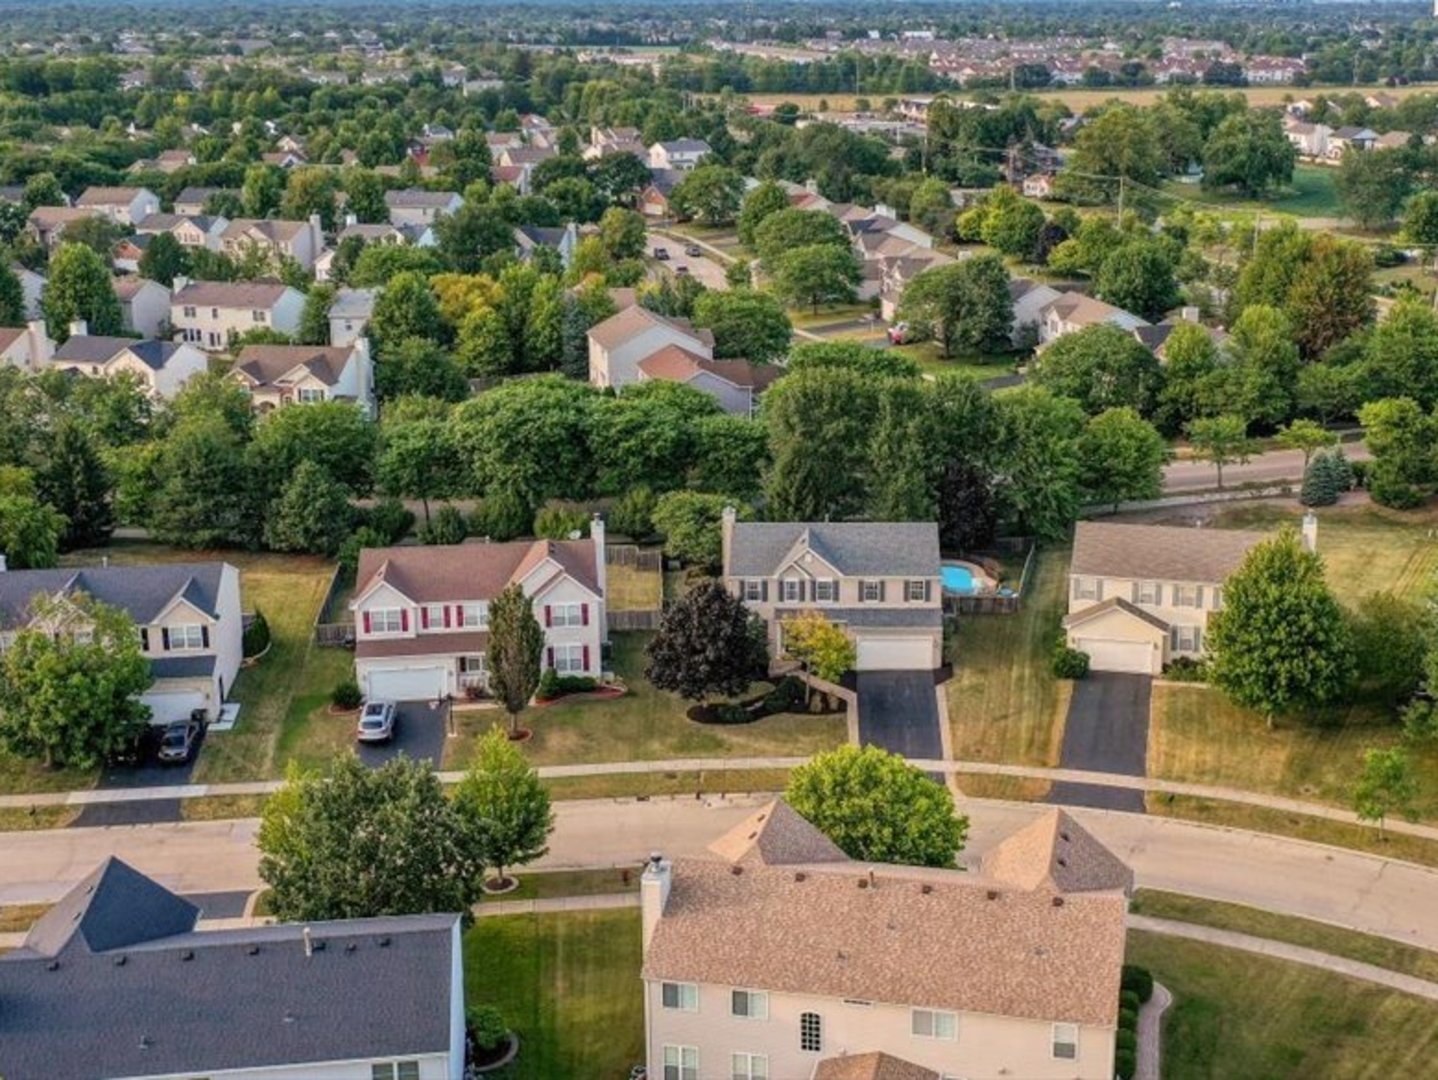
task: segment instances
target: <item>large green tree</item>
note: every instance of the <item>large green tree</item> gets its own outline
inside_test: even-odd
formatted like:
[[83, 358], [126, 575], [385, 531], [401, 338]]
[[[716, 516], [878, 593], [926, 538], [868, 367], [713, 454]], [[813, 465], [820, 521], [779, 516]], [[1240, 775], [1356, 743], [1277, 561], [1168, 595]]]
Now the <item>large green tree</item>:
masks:
[[694, 219], [706, 225], [719, 226], [733, 224], [740, 209], [743, 193], [743, 178], [738, 172], [723, 165], [711, 164], [698, 166], [684, 176], [670, 193], [670, 204], [679, 216]]
[[187, 250], [171, 232], [161, 232], [152, 236], [137, 265], [139, 276], [158, 282], [168, 287], [172, 286], [175, 277], [189, 273], [190, 263]]
[[354, 516], [348, 489], [333, 477], [321, 463], [308, 459], [300, 462], [283, 484], [278, 495], [269, 507], [264, 527], [264, 539], [267, 546], [278, 551], [307, 553], [330, 556], [335, 554], [349, 534]]
[[1153, 411], [1162, 383], [1162, 371], [1154, 354], [1129, 333], [1108, 324], [1096, 324], [1061, 336], [1044, 349], [1038, 358], [1034, 379], [1037, 384], [1079, 403], [1091, 416], [1109, 408], [1127, 406], [1146, 416]]
[[716, 358], [741, 358], [760, 363], [772, 362], [783, 356], [788, 350], [792, 328], [782, 304], [771, 294], [748, 289], [736, 289], [728, 291], [706, 291], [699, 296], [694, 305], [693, 322], [696, 327], [712, 329], [715, 340], [714, 350]]
[[899, 308], [899, 318], [933, 335], [937, 340], [946, 359], [959, 351], [999, 351], [1009, 347], [1013, 320], [1013, 300], [1009, 288], [1009, 275], [1000, 258], [990, 254], [931, 268], [915, 276], [904, 289]]
[[1246, 195], [1259, 196], [1274, 187], [1291, 183], [1297, 152], [1284, 133], [1277, 111], [1247, 109], [1229, 115], [1219, 123], [1207, 140], [1203, 152], [1203, 185], [1208, 188], [1233, 187]]
[[854, 371], [815, 369], [795, 372], [776, 383], [765, 395], [763, 421], [768, 431], [772, 465], [765, 484], [770, 514], [777, 520], [815, 521], [849, 517], [862, 511], [865, 498], [863, 478], [868, 465], [868, 447], [877, 400], [875, 385]]
[[1162, 469], [1169, 455], [1162, 436], [1132, 408], [1110, 408], [1089, 420], [1078, 442], [1081, 471], [1080, 481], [1085, 500], [1094, 504], [1112, 505], [1116, 513], [1120, 502], [1158, 498], [1162, 490]]
[[1409, 150], [1401, 149], [1348, 150], [1343, 156], [1335, 177], [1335, 183], [1345, 214], [1361, 227], [1367, 229], [1378, 229], [1389, 225], [1396, 219], [1413, 187], [1414, 179]]
[[1054, 394], [1040, 386], [1028, 386], [1003, 395], [995, 401], [996, 427], [994, 450], [995, 473], [1004, 479], [997, 489], [1003, 518], [1020, 534], [1055, 540], [1065, 535], [1077, 517], [1081, 502], [1081, 464], [1077, 444], [1085, 423], [1083, 410], [1076, 401]]
[[39, 491], [47, 503], [65, 517], [66, 526], [60, 543], [66, 549], [97, 546], [107, 542], [114, 528], [110, 470], [101, 451], [100, 440], [77, 419], [66, 419], [57, 426], [37, 477]]
[[114, 289], [109, 267], [101, 257], [85, 245], [64, 243], [50, 260], [47, 283], [41, 302], [49, 334], [58, 341], [67, 340], [72, 322], [84, 321], [90, 335], [118, 335], [122, 328], [122, 312]]
[[456, 407], [450, 421], [455, 444], [469, 471], [468, 482], [477, 490], [486, 492], [502, 490], [521, 497], [533, 508], [552, 498], [583, 498], [590, 492], [596, 462], [591, 449], [591, 435], [598, 395], [589, 387], [554, 374], [510, 381]]
[[1254, 446], [1247, 433], [1248, 424], [1245, 418], [1231, 414], [1197, 418], [1187, 424], [1185, 429], [1196, 458], [1210, 461], [1215, 465], [1217, 487], [1221, 490], [1223, 486], [1223, 469], [1227, 464], [1246, 462]]
[[816, 314], [821, 304], [853, 303], [862, 273], [858, 258], [849, 250], [826, 244], [816, 244], [793, 249], [779, 258], [771, 273], [771, 289], [791, 306], [807, 306]]
[[1152, 239], [1134, 239], [1126, 242], [1106, 256], [1100, 265], [1094, 280], [1095, 295], [1104, 301], [1139, 315], [1150, 321], [1158, 321], [1168, 311], [1177, 306], [1181, 299], [1171, 262], [1164, 246]]
[[511, 880], [504, 871], [509, 868], [526, 864], [548, 853], [548, 838], [555, 825], [549, 793], [521, 750], [499, 728], [491, 728], [478, 742], [473, 760], [456, 788], [453, 801], [455, 813], [470, 839], [467, 846], [485, 867], [495, 870], [494, 888], [507, 887]]
[[738, 220], [738, 233], [741, 243], [751, 247], [755, 246], [757, 229], [771, 214], [791, 208], [788, 195], [778, 183], [767, 179], [751, 190], [744, 198]]

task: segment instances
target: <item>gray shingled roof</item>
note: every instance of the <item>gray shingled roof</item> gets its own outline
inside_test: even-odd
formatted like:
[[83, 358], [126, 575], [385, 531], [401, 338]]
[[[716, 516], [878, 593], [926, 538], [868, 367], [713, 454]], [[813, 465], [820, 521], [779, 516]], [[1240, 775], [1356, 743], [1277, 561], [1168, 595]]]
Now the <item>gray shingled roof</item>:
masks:
[[1189, 583], [1222, 583], [1243, 561], [1249, 550], [1269, 536], [1255, 531], [1082, 521], [1075, 528], [1070, 574], [1144, 580], [1173, 581]]
[[0, 574], [0, 626], [10, 627], [24, 624], [32, 599], [42, 593], [48, 594], [84, 592], [96, 600], [127, 612], [136, 623], [149, 624], [171, 599], [182, 592], [187, 600], [202, 611], [218, 618], [217, 601], [224, 566], [221, 562], [162, 564], [143, 566], [118, 566], [6, 571]]
[[66, 896], [31, 932], [24, 947], [0, 958], [0, 1074], [15, 1080], [91, 1080], [98, 1076], [210, 1075], [223, 1071], [358, 1059], [392, 1059], [449, 1051], [452, 950], [459, 915], [422, 915], [310, 924], [313, 955], [306, 956], [302, 926], [293, 924], [213, 931], [193, 930], [196, 908], [114, 859]]
[[337, 292], [329, 311], [329, 317], [370, 318], [379, 290], [371, 288], [341, 288]]
[[735, 524], [727, 573], [736, 576], [768, 577], [773, 575], [803, 536], [812, 550], [845, 575], [937, 577], [940, 559], [937, 526], [932, 523], [883, 523], [861, 522], [818, 523], [767, 523], [743, 522]]

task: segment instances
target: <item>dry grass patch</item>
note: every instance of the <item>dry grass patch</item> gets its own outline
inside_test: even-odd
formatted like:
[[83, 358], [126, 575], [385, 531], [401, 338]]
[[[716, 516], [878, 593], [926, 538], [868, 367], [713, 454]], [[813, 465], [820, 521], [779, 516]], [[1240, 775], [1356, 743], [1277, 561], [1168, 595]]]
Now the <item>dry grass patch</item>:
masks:
[[51, 904], [28, 904], [0, 906], [0, 933], [14, 933], [27, 931], [49, 909]]
[[663, 597], [663, 573], [661, 569], [643, 570], [636, 567], [616, 563], [606, 566], [606, 595], [607, 609], [611, 611], [651, 611], [661, 608]]

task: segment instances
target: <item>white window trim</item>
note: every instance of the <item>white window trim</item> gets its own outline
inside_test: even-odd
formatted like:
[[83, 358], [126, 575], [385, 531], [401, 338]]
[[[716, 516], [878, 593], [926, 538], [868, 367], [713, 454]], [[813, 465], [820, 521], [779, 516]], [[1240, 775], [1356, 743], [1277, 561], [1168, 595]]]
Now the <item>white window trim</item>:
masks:
[[[1054, 1060], [1077, 1060], [1079, 1055], [1079, 1048], [1080, 1032], [1079, 1025], [1068, 1023], [1053, 1023], [1051, 1037], [1051, 1055]], [[1062, 1055], [1058, 1052], [1061, 1045], [1073, 1047], [1072, 1054]], [[1061, 1035], [1068, 1035], [1072, 1038], [1061, 1038]]]
[[1157, 605], [1161, 594], [1162, 584], [1155, 581], [1139, 581], [1138, 586], [1138, 602], [1144, 604]]
[[1193, 585], [1177, 584], [1175, 587], [1177, 591], [1176, 607], [1198, 607], [1198, 594], [1197, 587]]
[[425, 609], [425, 628], [430, 630], [443, 629], [446, 605], [440, 604], [426, 604]]
[[769, 1080], [768, 1054], [743, 1051], [733, 1051], [731, 1055], [731, 1080]]
[[[699, 1051], [697, 1046], [669, 1044], [663, 1046], [662, 1056], [663, 1062], [662, 1066], [664, 1080], [668, 1080], [670, 1068], [674, 1069], [674, 1077], [678, 1080], [697, 1080], [699, 1073]], [[685, 1065], [686, 1057], [692, 1064]], [[671, 1065], [671, 1055], [674, 1059]]]
[[[459, 672], [463, 675], [481, 675], [487, 673], [487, 659], [486, 654], [467, 654], [459, 656]], [[471, 661], [477, 662], [473, 668], [468, 666]]]
[[[839, 587], [838, 582], [831, 579], [819, 579], [814, 582], [814, 601], [822, 603], [832, 603], [838, 601]], [[828, 593], [822, 596], [821, 593]]]
[[925, 582], [921, 580], [908, 580], [905, 584], [905, 597], [907, 602], [923, 602], [925, 595]]
[[861, 592], [861, 600], [864, 602], [880, 602], [882, 598], [882, 584], [878, 581], [863, 581], [860, 586]]
[[488, 626], [488, 607], [487, 602], [482, 601], [475, 603], [468, 603], [460, 605], [460, 618], [459, 622], [461, 628], [484, 628]]
[[[402, 609], [398, 607], [369, 609], [370, 634], [397, 634], [403, 632], [403, 626]], [[393, 628], [389, 627], [391, 616], [393, 620]], [[383, 619], [385, 626], [380, 625], [381, 619]]]
[[559, 674], [585, 674], [583, 654], [584, 645], [580, 643], [562, 643], [551, 646], [553, 650], [553, 668]]
[[[730, 992], [730, 1013], [731, 1017], [744, 1020], [765, 1021], [769, 1018], [769, 1003], [767, 991], [750, 990], [739, 988], [732, 988]], [[741, 1013], [735, 1010], [735, 997], [738, 993], [745, 995], [746, 1003], [749, 1012]], [[759, 1006], [757, 1011], [753, 1008], [757, 1002]]]
[[[921, 1008], [912, 1008], [911, 1013], [911, 1035], [916, 1038], [940, 1041], [958, 1041], [958, 1014], [952, 1011]], [[920, 1016], [927, 1017], [929, 1033], [919, 1031], [919, 1020]], [[941, 1021], [948, 1021], [952, 1034], [942, 1034], [939, 1030]]]
[[743, 594], [742, 599], [746, 601], [761, 601], [763, 598], [763, 581], [752, 579], [746, 579], [743, 584]]
[[[662, 1010], [695, 1013], [699, 1012], [699, 988], [697, 983], [673, 982], [661, 982], [660, 1003]], [[664, 1004], [664, 989], [671, 986], [676, 988], [676, 1000], [678, 1004], [672, 1006]], [[686, 1004], [686, 998], [691, 999], [689, 1004]]]
[[550, 625], [554, 628], [571, 628], [583, 626], [583, 605], [579, 602], [562, 602], [550, 604]]
[[[204, 648], [204, 627], [200, 624], [185, 624], [168, 628], [169, 651], [196, 651]], [[195, 639], [191, 643], [191, 631]]]
[[1076, 575], [1075, 595], [1076, 599], [1097, 599], [1098, 591], [1098, 578], [1089, 576]]
[[[780, 579], [780, 598], [782, 602], [789, 603], [803, 602], [803, 582], [798, 579]], [[791, 588], [793, 593], [791, 596]]]

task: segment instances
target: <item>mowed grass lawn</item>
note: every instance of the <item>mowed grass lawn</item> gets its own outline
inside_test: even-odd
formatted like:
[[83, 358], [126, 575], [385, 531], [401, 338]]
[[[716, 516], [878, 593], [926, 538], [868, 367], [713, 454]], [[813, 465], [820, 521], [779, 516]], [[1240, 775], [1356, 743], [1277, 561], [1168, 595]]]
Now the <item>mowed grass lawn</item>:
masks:
[[1335, 180], [1337, 169], [1313, 164], [1297, 164], [1291, 184], [1265, 199], [1254, 199], [1228, 192], [1205, 191], [1199, 184], [1169, 182], [1163, 185], [1166, 192], [1188, 200], [1246, 213], [1280, 213], [1303, 217], [1339, 217], [1343, 215], [1343, 208], [1337, 192]]
[[1302, 965], [1210, 945], [1131, 930], [1128, 939], [1127, 961], [1147, 967], [1174, 995], [1176, 1001], [1163, 1020], [1163, 1077], [1168, 1080], [1286, 1080], [1300, 1076], [1326, 1080], [1385, 1080], [1433, 1076], [1438, 1053], [1438, 1009], [1429, 1001]]
[[[644, 648], [651, 635], [643, 633], [614, 633], [612, 667], [630, 690], [625, 696], [606, 700], [580, 698], [525, 710], [519, 722], [534, 733], [525, 746], [527, 755], [537, 765], [714, 757], [803, 757], [840, 745], [848, 735], [843, 715], [818, 716], [786, 714], [767, 717], [751, 724], [705, 725], [690, 721], [685, 714], [690, 702], [658, 689], [643, 678]], [[467, 764], [474, 738], [492, 725], [506, 722], [500, 710], [461, 713], [461, 737], [446, 741], [445, 767], [458, 768]], [[756, 684], [745, 697], [755, 696], [769, 684]]]
[[1072, 684], [1054, 678], [1049, 664], [1066, 604], [1068, 550], [1060, 547], [1038, 551], [1018, 614], [960, 616], [953, 658], [955, 674], [946, 687], [954, 753], [958, 759], [1046, 766], [1056, 766]]
[[960, 355], [950, 359], [943, 358], [938, 344], [929, 341], [905, 345], [895, 346], [894, 351], [915, 361], [924, 374], [956, 373], [969, 376], [981, 382], [991, 379], [1013, 374], [1017, 363], [1017, 358], [1010, 354], [974, 354]]
[[509, 1068], [491, 1075], [508, 1080], [551, 1080], [562, 1077], [624, 1078], [644, 1057], [643, 1002], [640, 979], [641, 949], [640, 915], [636, 909], [480, 918], [464, 937], [464, 967], [467, 1004], [489, 1004], [498, 1008], [522, 1042], [519, 1056]]

